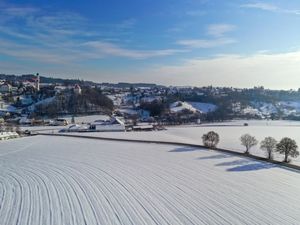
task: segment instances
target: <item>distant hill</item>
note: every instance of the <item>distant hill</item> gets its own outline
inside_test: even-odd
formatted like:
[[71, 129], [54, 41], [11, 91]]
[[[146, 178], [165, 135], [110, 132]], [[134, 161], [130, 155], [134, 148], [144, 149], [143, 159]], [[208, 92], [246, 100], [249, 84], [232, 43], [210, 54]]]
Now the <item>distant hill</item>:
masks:
[[[146, 87], [150, 88], [157, 87], [163, 87], [163, 86], [152, 83], [128, 83], [124, 82], [114, 83], [96, 83], [96, 82], [77, 79], [71, 79], [57, 78], [44, 76], [40, 76], [40, 79], [41, 83], [45, 83], [56, 84], [58, 83], [68, 85], [80, 84], [81, 85], [101, 85], [111, 87], [123, 88], [138, 87]], [[37, 76], [34, 74], [12, 75], [4, 74], [0, 74], [0, 80], [5, 80], [3, 79], [13, 82], [18, 81], [22, 82], [23, 81], [29, 80]]]
[[[49, 83], [53, 84], [57, 83], [70, 84], [95, 84], [94, 82], [81, 80], [77, 79], [70, 79], [56, 78], [50, 77], [40, 76], [40, 79], [41, 83]], [[20, 82], [24, 81], [29, 80], [36, 77], [36, 75], [34, 74], [15, 75], [0, 74], [0, 79], [3, 80], [3, 79], [14, 82], [16, 81], [20, 81]]]

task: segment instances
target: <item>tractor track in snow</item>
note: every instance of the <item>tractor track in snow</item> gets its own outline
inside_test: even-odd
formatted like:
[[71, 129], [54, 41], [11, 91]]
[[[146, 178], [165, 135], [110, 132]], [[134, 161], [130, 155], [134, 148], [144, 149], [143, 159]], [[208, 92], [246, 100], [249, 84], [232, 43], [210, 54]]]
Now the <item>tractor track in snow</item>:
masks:
[[[194, 144], [186, 143], [171, 141], [166, 141], [138, 139], [117, 138], [111, 137], [90, 136], [86, 135], [61, 134], [39, 133], [35, 135], [54, 136], [58, 136], [75, 138], [79, 138], [95, 140], [110, 141], [124, 142], [137, 143], [153, 144], [166, 145], [175, 145], [179, 146], [197, 148], [201, 148], [208, 149], [206, 146], [198, 144]], [[300, 171], [300, 166], [298, 165], [287, 163], [286, 162], [269, 159], [268, 158], [255, 155], [247, 154], [240, 152], [228, 149], [220, 148], [216, 147], [216, 148], [210, 150], [216, 151], [227, 154], [232, 154], [237, 156], [242, 157], [248, 158], [261, 161], [270, 163], [284, 167], [284, 168], [293, 170]]]
[[[188, 149], [184, 152], [171, 152], [179, 146], [138, 143], [126, 143], [65, 137], [35, 136], [4, 143], [0, 148], [0, 225], [59, 225], [97, 225], [141, 224], [165, 225], [188, 224], [194, 225], [206, 224], [297, 224], [300, 220], [300, 199], [298, 193], [300, 182], [300, 174], [275, 166], [262, 169], [236, 172], [230, 172], [230, 166], [242, 166], [246, 164], [235, 165], [241, 158], [235, 155], [213, 158], [218, 152], [197, 148], [192, 151]], [[260, 163], [264, 165], [269, 163], [246, 159], [247, 165]], [[208, 160], [200, 160], [199, 157], [208, 157], [212, 157]], [[222, 163], [226, 166], [217, 166]]]

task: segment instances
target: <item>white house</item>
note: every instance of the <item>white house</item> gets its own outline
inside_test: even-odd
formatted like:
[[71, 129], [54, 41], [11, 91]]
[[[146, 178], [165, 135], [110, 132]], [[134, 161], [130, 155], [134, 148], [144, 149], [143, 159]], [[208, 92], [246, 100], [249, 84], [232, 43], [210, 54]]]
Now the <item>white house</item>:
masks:
[[96, 121], [90, 125], [90, 130], [93, 131], [125, 131], [125, 126], [124, 122], [119, 119], [115, 117], [112, 117], [110, 120], [106, 121]]
[[75, 94], [80, 95], [82, 92], [81, 88], [77, 83], [74, 87], [74, 90]]
[[68, 125], [68, 121], [66, 119], [60, 118], [55, 119], [54, 121], [50, 121], [49, 125], [52, 126], [64, 126]]

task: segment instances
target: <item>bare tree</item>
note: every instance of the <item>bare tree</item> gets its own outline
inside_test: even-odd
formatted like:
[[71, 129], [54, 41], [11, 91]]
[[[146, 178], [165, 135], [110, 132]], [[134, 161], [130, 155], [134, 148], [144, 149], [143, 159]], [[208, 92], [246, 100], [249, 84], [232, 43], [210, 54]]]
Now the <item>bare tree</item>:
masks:
[[289, 162], [288, 157], [290, 156], [294, 158], [299, 156], [299, 151], [297, 151], [298, 147], [296, 141], [292, 139], [285, 137], [276, 145], [276, 151], [280, 153], [285, 155], [284, 162]]
[[17, 125], [16, 123], [15, 128], [15, 132], [19, 134], [21, 133], [21, 129], [18, 123]]
[[249, 154], [250, 149], [254, 146], [258, 144], [258, 142], [255, 137], [250, 135], [251, 134], [245, 134], [241, 136], [240, 139], [242, 145], [246, 147], [246, 149], [245, 153], [248, 154]]
[[267, 154], [268, 159], [273, 159], [273, 152], [274, 152], [276, 148], [277, 142], [274, 138], [270, 137], [266, 137], [262, 142], [261, 140], [260, 148], [268, 153]]
[[74, 115], [72, 115], [71, 122], [73, 124], [75, 124], [75, 119]]
[[204, 145], [205, 146], [209, 148], [215, 148], [219, 142], [220, 139], [218, 134], [216, 132], [212, 131], [211, 131], [207, 133], [202, 136], [202, 140]]
[[6, 124], [5, 129], [6, 132], [12, 132], [13, 130], [13, 126], [10, 124]]

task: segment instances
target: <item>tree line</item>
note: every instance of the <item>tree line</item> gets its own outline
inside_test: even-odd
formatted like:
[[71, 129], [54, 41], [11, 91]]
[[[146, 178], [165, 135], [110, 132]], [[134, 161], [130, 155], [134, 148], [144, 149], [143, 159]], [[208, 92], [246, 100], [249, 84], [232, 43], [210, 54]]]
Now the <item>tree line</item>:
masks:
[[[278, 143], [277, 140], [272, 137], [266, 137], [265, 139], [260, 142], [260, 149], [266, 152], [267, 158], [271, 160], [274, 158], [274, 153], [276, 152], [284, 155], [284, 162], [290, 162], [289, 156], [295, 158], [299, 156], [298, 146], [295, 140], [292, 139], [287, 137], [282, 138]], [[213, 131], [211, 131], [202, 136], [202, 140], [205, 147], [212, 149], [216, 148], [220, 140], [219, 134]], [[245, 134], [240, 137], [241, 146], [242, 145], [246, 148], [244, 153], [248, 155], [250, 152], [251, 148], [259, 144], [258, 140], [253, 136], [249, 134]]]
[[112, 100], [105, 96], [100, 89], [88, 88], [82, 88], [82, 94], [77, 94], [72, 91], [60, 93], [56, 95], [54, 101], [47, 104], [40, 104], [35, 106], [35, 110], [34, 112], [35, 116], [47, 116], [54, 117], [58, 115], [69, 114], [77, 114], [86, 113], [101, 112], [109, 114], [113, 111], [114, 107]]

